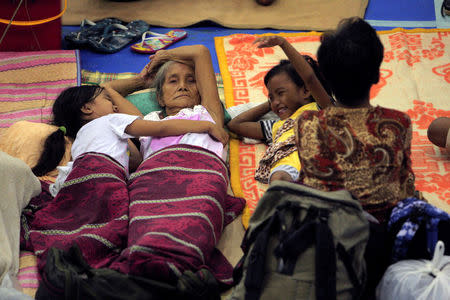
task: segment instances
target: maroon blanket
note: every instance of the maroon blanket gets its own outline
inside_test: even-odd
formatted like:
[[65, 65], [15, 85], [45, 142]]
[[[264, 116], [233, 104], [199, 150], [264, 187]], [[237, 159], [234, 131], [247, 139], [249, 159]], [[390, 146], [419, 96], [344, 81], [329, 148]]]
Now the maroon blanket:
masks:
[[23, 217], [23, 245], [38, 256], [40, 269], [44, 266], [46, 252], [50, 247], [69, 248], [74, 242], [78, 244], [87, 262], [95, 268], [106, 267], [129, 273], [159, 280], [174, 281], [185, 270], [197, 271], [202, 268], [208, 268], [221, 283], [232, 284], [232, 267], [228, 261], [215, 246], [219, 240], [225, 226], [240, 214], [245, 204], [244, 199], [232, 197], [227, 194], [229, 175], [225, 163], [213, 153], [198, 147], [185, 145], [177, 145], [160, 150], [148, 158], [130, 178], [127, 183], [124, 170], [121, 166], [107, 156], [95, 153], [90, 153], [75, 161], [73, 168], [62, 189], [54, 199], [44, 192], [40, 196], [33, 199]]
[[78, 244], [87, 262], [93, 267], [98, 268], [107, 266], [116, 259], [121, 250], [126, 247], [129, 199], [124, 168], [107, 156], [95, 153], [90, 153], [74, 161], [73, 170], [69, 175], [63, 187], [54, 199], [45, 192], [31, 201], [29, 207], [35, 212], [25, 211], [22, 226], [22, 233], [26, 248], [32, 251], [37, 255], [39, 268], [43, 267], [47, 250], [51, 247], [56, 247], [66, 250], [74, 243]]
[[130, 214], [128, 248], [122, 252], [121, 259], [111, 267], [123, 272], [173, 282], [184, 270], [197, 270], [204, 267], [209, 269], [221, 283], [232, 284], [232, 267], [228, 261], [215, 246], [220, 238], [225, 225], [232, 221], [242, 210], [245, 203], [243, 199], [227, 195], [227, 191], [229, 176], [227, 167], [221, 159], [211, 152], [198, 147], [185, 145], [176, 145], [158, 151], [147, 159], [130, 178], [129, 184], [130, 196]]

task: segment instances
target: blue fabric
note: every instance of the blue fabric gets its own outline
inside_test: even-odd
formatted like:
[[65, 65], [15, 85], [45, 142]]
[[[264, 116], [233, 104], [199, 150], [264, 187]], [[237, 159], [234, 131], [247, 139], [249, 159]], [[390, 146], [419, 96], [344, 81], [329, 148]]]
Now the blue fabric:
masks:
[[392, 260], [393, 263], [406, 258], [408, 247], [422, 222], [425, 224], [426, 228], [427, 244], [427, 248], [430, 253], [434, 253], [434, 248], [438, 240], [438, 225], [440, 221], [450, 221], [450, 215], [444, 211], [416, 198], [408, 198], [399, 202], [393, 210], [388, 225], [389, 230], [398, 222], [403, 220], [404, 222], [395, 239], [393, 247]]

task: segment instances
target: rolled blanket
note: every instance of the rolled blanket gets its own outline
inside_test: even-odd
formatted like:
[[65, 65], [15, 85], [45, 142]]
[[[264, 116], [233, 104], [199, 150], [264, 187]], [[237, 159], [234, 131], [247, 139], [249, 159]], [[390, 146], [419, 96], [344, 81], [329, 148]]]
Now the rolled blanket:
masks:
[[129, 186], [130, 194], [130, 214], [128, 248], [123, 251], [119, 260], [110, 267], [123, 272], [171, 282], [175, 282], [182, 273], [187, 270], [195, 271], [206, 268], [212, 272], [217, 280], [225, 284], [232, 284], [232, 266], [219, 250], [215, 247], [222, 234], [224, 227], [240, 214], [245, 204], [244, 200], [227, 194], [229, 178], [228, 170], [223, 160], [213, 153], [200, 147], [185, 145], [175, 145], [157, 151], [144, 161], [135, 173], [130, 176]]
[[[23, 222], [23, 236], [26, 243], [38, 257], [38, 266], [40, 271], [45, 263], [46, 253], [50, 247], [56, 247], [67, 251], [74, 242], [78, 244], [87, 263], [95, 268], [106, 267], [116, 258], [122, 249], [126, 247], [128, 220], [128, 211], [129, 201], [125, 170], [121, 165], [106, 155], [95, 153], [89, 153], [75, 160], [73, 169], [56, 197], [47, 202], [41, 201], [38, 196], [29, 204], [38, 203], [40, 207], [32, 207], [35, 211], [34, 216], [29, 223]], [[42, 192], [41, 197], [49, 199], [48, 194]]]

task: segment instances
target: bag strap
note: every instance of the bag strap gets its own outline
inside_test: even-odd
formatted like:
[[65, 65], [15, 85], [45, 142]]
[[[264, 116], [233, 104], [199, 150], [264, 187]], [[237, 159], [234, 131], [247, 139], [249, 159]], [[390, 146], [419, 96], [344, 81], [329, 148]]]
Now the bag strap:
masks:
[[311, 206], [307, 211], [307, 214], [304, 220], [298, 225], [298, 229], [288, 234], [284, 239], [280, 240], [279, 245], [275, 249], [275, 255], [279, 261], [277, 271], [283, 274], [292, 275], [299, 255], [314, 243], [315, 239], [315, 225], [318, 212], [316, 207]]
[[58, 15], [51, 17], [43, 19], [30, 21], [13, 21], [14, 17], [22, 2], [23, 1], [19, 2], [19, 5], [14, 13], [14, 14], [10, 20], [0, 18], [0, 23], [6, 24], [8, 25], [25, 26], [29, 26], [38, 25], [50, 22], [59, 18], [64, 14], [67, 8], [67, 0], [65, 0], [64, 8], [63, 9]]
[[352, 294], [353, 294], [353, 299], [359, 299], [361, 295], [362, 289], [362, 285], [360, 282], [352, 265], [352, 260], [350, 254], [346, 251], [344, 247], [341, 243], [337, 243], [336, 250], [346, 269], [349, 276], [349, 278], [352, 283], [354, 287]]
[[[258, 236], [260, 232], [262, 232], [267, 226], [269, 222], [271, 222], [272, 217], [268, 218], [261, 223], [257, 228], [256, 227], [250, 235], [250, 231], [246, 230], [240, 246], [243, 251], [243, 255], [236, 265], [233, 270], [233, 281], [236, 282], [240, 282], [242, 278], [243, 274], [243, 269], [244, 263], [248, 254], [249, 247], [252, 245]], [[279, 210], [280, 206], [276, 208]]]
[[329, 210], [319, 209], [318, 221], [316, 225], [315, 235], [316, 241], [315, 270], [316, 292], [316, 299], [319, 300], [336, 299], [336, 257], [333, 236], [328, 224]]
[[[254, 246], [250, 254], [249, 263], [245, 280], [246, 293], [245, 300], [259, 299], [264, 275], [267, 246], [271, 235], [276, 228], [280, 228], [280, 242], [274, 251], [275, 256], [280, 260], [277, 271], [283, 274], [292, 275], [299, 255], [316, 242], [315, 266], [316, 300], [323, 300], [336, 299], [336, 253], [343, 262], [353, 286], [353, 298], [357, 300], [362, 291], [362, 286], [352, 265], [351, 257], [342, 245], [338, 242], [335, 250], [332, 232], [328, 225], [329, 211], [312, 206], [308, 208], [305, 218], [301, 223], [297, 221], [298, 210], [292, 203], [288, 202], [278, 206], [273, 216], [265, 221], [258, 231], [253, 234], [246, 241], [247, 245], [251, 245], [255, 241]], [[293, 209], [294, 218], [291, 226], [291, 230], [287, 231], [286, 228], [281, 228], [285, 225], [284, 214], [286, 209]], [[240, 262], [240, 269], [242, 269], [244, 258]]]
[[272, 231], [273, 233], [274, 228], [279, 226], [279, 212], [277, 209], [269, 220], [264, 228], [258, 235], [256, 239], [252, 250], [250, 253], [248, 266], [244, 284], [246, 289], [245, 294], [245, 300], [254, 300], [259, 299], [261, 293], [261, 289], [262, 283], [264, 279], [265, 270], [265, 266], [267, 247]]
[[301, 254], [314, 243], [316, 244], [315, 267], [316, 295], [316, 300], [323, 300], [336, 299], [336, 257], [332, 233], [328, 225], [329, 210], [321, 209], [313, 206], [309, 206], [306, 217], [297, 230], [290, 234], [285, 240], [281, 242], [275, 250], [275, 254], [279, 259], [279, 272], [285, 274], [292, 275], [299, 256]]
[[334, 246], [333, 235], [328, 225], [329, 211], [321, 209], [323, 210], [319, 210], [319, 221], [316, 228], [316, 283], [318, 288], [316, 290], [317, 300], [322, 299], [336, 299], [336, 274], [337, 268], [336, 257], [336, 253], [342, 261], [347, 271], [350, 280], [354, 286], [352, 293], [353, 299], [359, 299], [362, 291], [362, 286], [352, 265], [352, 259], [350, 254], [345, 249], [341, 243], [337, 243], [336, 248]]

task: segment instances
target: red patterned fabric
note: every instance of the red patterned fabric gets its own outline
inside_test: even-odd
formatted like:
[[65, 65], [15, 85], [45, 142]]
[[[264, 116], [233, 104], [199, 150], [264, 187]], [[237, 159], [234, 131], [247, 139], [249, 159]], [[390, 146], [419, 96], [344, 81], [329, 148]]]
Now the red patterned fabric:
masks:
[[174, 281], [184, 270], [198, 270], [204, 267], [209, 269], [220, 282], [227, 284], [232, 284], [232, 266], [216, 247], [225, 226], [241, 213], [245, 203], [243, 199], [229, 196], [227, 190], [229, 179], [228, 169], [223, 161], [213, 153], [198, 147], [186, 145], [177, 145], [165, 148], [151, 155], [130, 178], [129, 184], [130, 196], [130, 218], [128, 242], [128, 248], [122, 252], [121, 258], [110, 267], [125, 273], [130, 273], [160, 280]]
[[88, 264], [95, 268], [108, 266], [117, 257], [120, 250], [126, 247], [129, 199], [125, 171], [122, 166], [107, 156], [95, 153], [89, 153], [77, 159], [74, 163], [72, 171], [69, 175], [63, 187], [53, 200], [46, 190], [38, 197], [33, 198], [28, 208], [36, 212], [26, 211], [24, 216], [28, 216], [23, 223], [23, 236], [26, 248], [32, 251], [38, 256], [38, 266], [40, 271], [45, 264], [45, 258], [48, 248], [53, 247], [68, 249], [74, 243], [78, 244]]
[[213, 153], [198, 147], [186, 145], [178, 145], [163, 149], [153, 154], [130, 177], [128, 183], [123, 167], [105, 155], [94, 153], [86, 154], [74, 162], [73, 169], [57, 196], [53, 200], [48, 191], [48, 184], [43, 183], [44, 190], [39, 197], [33, 198], [23, 215], [22, 249], [29, 249], [37, 255], [40, 271], [45, 264], [45, 256], [48, 249], [52, 247], [67, 249], [74, 243], [78, 244], [88, 264], [95, 268], [106, 267], [159, 280], [173, 281], [185, 270], [197, 271], [202, 268], [208, 268], [223, 284], [231, 284], [233, 267], [216, 247], [225, 226], [241, 213], [245, 204], [244, 199], [232, 197], [227, 194], [229, 179], [228, 169], [223, 160]]
[[337, 107], [330, 107], [319, 112], [311, 111], [304, 112], [297, 120], [296, 135], [299, 157], [303, 167], [300, 177], [300, 182], [318, 189], [330, 191], [342, 189], [347, 189], [360, 201], [364, 208], [382, 222], [388, 218], [390, 210], [397, 202], [414, 194], [414, 176], [411, 166], [411, 148], [412, 128], [409, 116], [402, 112], [377, 106], [375, 107], [354, 109]]

